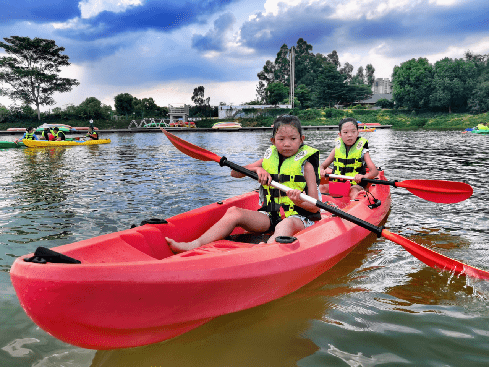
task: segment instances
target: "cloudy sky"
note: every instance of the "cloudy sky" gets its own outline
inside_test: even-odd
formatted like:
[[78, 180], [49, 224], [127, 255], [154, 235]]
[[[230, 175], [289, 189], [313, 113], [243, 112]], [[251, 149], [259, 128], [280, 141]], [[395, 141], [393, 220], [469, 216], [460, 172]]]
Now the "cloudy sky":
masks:
[[[139, 98], [152, 97], [159, 106], [182, 103], [190, 104], [194, 88], [201, 85], [205, 87], [205, 97], [209, 97], [212, 105], [248, 102], [256, 98], [257, 75], [267, 60], [273, 61], [282, 45], [294, 46], [300, 37], [313, 46], [313, 52], [328, 55], [333, 49], [338, 52], [341, 64], [348, 62], [356, 68], [372, 63], [375, 69], [375, 77], [390, 78], [394, 67], [412, 58], [424, 57], [433, 63], [445, 57], [461, 58], [467, 50], [480, 54], [489, 54], [489, 2], [484, 0], [216, 0], [3, 0], [0, 15], [0, 37], [23, 36], [51, 39], [64, 48], [72, 65], [62, 71], [62, 76], [79, 79], [80, 85], [71, 92], [55, 95], [56, 106], [77, 105], [88, 97], [96, 97], [104, 103], [113, 106], [115, 96], [120, 93], [129, 93]], [[0, 103], [10, 107], [12, 101], [0, 96]], [[0, 56], [6, 55], [0, 48]]]

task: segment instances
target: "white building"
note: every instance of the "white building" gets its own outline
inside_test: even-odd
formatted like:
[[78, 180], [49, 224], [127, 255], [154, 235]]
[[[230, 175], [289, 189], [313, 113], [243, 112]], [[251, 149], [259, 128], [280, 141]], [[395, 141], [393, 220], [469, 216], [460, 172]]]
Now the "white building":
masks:
[[376, 78], [373, 84], [372, 89], [373, 93], [376, 94], [388, 94], [392, 93], [392, 83], [389, 78]]

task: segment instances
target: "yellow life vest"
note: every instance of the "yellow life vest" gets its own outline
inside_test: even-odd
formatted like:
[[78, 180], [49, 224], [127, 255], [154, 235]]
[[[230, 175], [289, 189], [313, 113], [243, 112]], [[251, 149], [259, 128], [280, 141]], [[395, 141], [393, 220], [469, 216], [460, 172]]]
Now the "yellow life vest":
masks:
[[34, 133], [31, 133], [27, 132], [26, 131], [25, 136], [23, 139], [29, 140], [33, 140], [35, 139], [34, 137]]
[[[362, 137], [358, 137], [357, 141], [350, 148], [348, 152], [344, 143], [340, 137], [338, 137], [335, 142], [334, 174], [339, 175], [344, 175], [353, 177], [357, 174], [366, 174], [366, 168], [362, 158], [362, 153], [368, 143], [368, 140]], [[358, 184], [352, 180], [350, 184], [355, 185]]]
[[[319, 151], [306, 145], [302, 145], [295, 155], [284, 159], [279, 167], [280, 160], [277, 148], [273, 145], [267, 149], [261, 166], [271, 175], [273, 181], [281, 183], [288, 187], [302, 191], [307, 190], [306, 181], [302, 171], [304, 164], [308, 161], [312, 164], [316, 175], [316, 182], [320, 183], [319, 168]], [[307, 217], [313, 220], [317, 220], [321, 219], [320, 213], [312, 213], [296, 205], [288, 198], [286, 194], [277, 189], [267, 185], [263, 185], [260, 189], [260, 195], [263, 205], [261, 209], [272, 213], [278, 213], [282, 206], [286, 217], [297, 214]]]

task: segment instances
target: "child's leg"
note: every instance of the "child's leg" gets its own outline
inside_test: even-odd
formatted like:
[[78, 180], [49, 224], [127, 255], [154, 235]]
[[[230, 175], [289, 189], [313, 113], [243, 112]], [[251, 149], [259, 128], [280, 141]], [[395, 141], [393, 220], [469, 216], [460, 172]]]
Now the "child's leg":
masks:
[[353, 200], [362, 192], [364, 192], [364, 188], [362, 186], [358, 185], [355, 185], [351, 187], [349, 194], [350, 199]]
[[319, 192], [323, 194], [328, 194], [329, 192], [329, 184], [322, 184], [320, 185], [319, 186]]
[[263, 213], [246, 209], [242, 209], [237, 207], [230, 207], [222, 218], [211, 227], [202, 235], [196, 240], [189, 242], [178, 242], [166, 237], [166, 239], [172, 251], [176, 253], [190, 250], [206, 244], [226, 237], [231, 234], [235, 227], [239, 226], [250, 232], [264, 232], [268, 230], [270, 226], [269, 216]]
[[291, 236], [305, 228], [303, 221], [297, 217], [288, 217], [277, 224], [275, 230], [274, 234], [270, 237], [267, 243], [271, 243], [274, 242], [276, 237], [281, 236]]

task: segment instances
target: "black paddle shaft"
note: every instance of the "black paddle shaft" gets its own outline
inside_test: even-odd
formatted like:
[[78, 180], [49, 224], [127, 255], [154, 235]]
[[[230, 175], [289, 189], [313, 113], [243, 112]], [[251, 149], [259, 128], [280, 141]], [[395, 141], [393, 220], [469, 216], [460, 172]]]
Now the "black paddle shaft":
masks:
[[361, 181], [361, 183], [370, 183], [386, 185], [390, 185], [396, 187], [396, 183], [399, 181], [386, 181], [382, 180], [370, 179], [362, 178]]
[[[343, 219], [345, 219], [351, 222], [372, 232], [377, 234], [378, 238], [382, 236], [383, 227], [378, 227], [359, 218], [353, 216], [341, 210], [330, 205], [326, 204], [319, 200], [316, 200], [315, 205], [320, 208], [325, 210]], [[220, 166], [226, 166], [232, 169], [256, 180], [258, 180], [258, 175], [254, 172], [227, 160], [226, 156], [222, 156], [219, 162]]]

